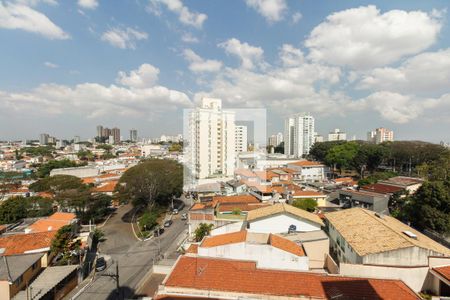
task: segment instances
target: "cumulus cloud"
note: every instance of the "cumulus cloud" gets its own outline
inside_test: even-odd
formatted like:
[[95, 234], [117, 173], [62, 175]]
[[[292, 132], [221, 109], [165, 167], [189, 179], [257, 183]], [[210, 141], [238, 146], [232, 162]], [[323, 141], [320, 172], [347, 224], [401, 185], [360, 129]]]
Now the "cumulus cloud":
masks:
[[137, 70], [133, 70], [128, 74], [122, 70], [118, 74], [117, 82], [123, 85], [134, 88], [146, 88], [154, 86], [157, 82], [160, 71], [159, 69], [150, 64], [142, 64]]
[[208, 59], [206, 60], [202, 58], [193, 51], [190, 49], [185, 49], [183, 53], [184, 57], [190, 64], [189, 63], [189, 68], [192, 72], [196, 73], [209, 72], [218, 72], [222, 67], [222, 62], [221, 62], [217, 60], [210, 60]]
[[282, 20], [287, 9], [287, 5], [285, 0], [246, 0], [246, 5], [254, 9], [261, 15], [265, 18], [267, 22], [272, 23]]
[[56, 68], [60, 68], [59, 67], [58, 65], [47, 61], [48, 62], [44, 62], [44, 66], [48, 67], [49, 68], [54, 68], [52, 69]]
[[107, 42], [113, 46], [118, 48], [125, 49], [136, 49], [136, 41], [144, 40], [148, 39], [148, 34], [145, 32], [139, 31], [129, 27], [124, 29], [118, 28], [114, 28], [103, 33], [101, 39]]
[[11, 29], [18, 29], [34, 33], [39, 34], [49, 39], [58, 39], [62, 40], [70, 38], [70, 35], [64, 31], [50, 20], [47, 16], [35, 10], [29, 6], [18, 3], [4, 2], [0, 0], [0, 28]]
[[361, 89], [380, 90], [384, 90], [413, 93], [421, 95], [434, 94], [440, 94], [444, 92], [448, 92], [450, 88], [450, 48], [434, 52], [425, 52], [408, 59], [396, 68], [388, 67], [380, 68], [376, 68], [365, 74], [357, 87]]
[[190, 33], [188, 32], [189, 33], [184, 33], [181, 38], [183, 42], [188, 43], [197, 43], [199, 42], [198, 38], [197, 38]]
[[256, 65], [262, 62], [263, 58], [263, 54], [264, 52], [262, 48], [252, 46], [245, 42], [243, 43], [236, 38], [232, 38], [222, 43], [218, 44], [218, 46], [224, 49], [227, 53], [238, 57], [241, 61], [241, 67], [247, 69], [251, 69]]
[[279, 55], [283, 65], [286, 66], [297, 66], [303, 63], [304, 61], [304, 56], [302, 51], [289, 44], [283, 44], [279, 52]]
[[99, 4], [97, 0], [78, 0], [78, 6], [85, 9], [95, 10], [97, 8]]
[[191, 11], [188, 7], [185, 6], [181, 0], [150, 0], [148, 5], [147, 10], [157, 16], [161, 15], [161, 3], [169, 10], [174, 13], [178, 15], [178, 18], [181, 23], [200, 29], [203, 25], [207, 18], [206, 14]]
[[[162, 113], [182, 107], [191, 107], [191, 101], [185, 93], [155, 84], [148, 86], [143, 83], [149, 80], [147, 71], [145, 71], [149, 65], [145, 65], [127, 75], [119, 72], [119, 78], [125, 81], [128, 86], [118, 86], [113, 84], [108, 86], [95, 83], [84, 83], [72, 86], [53, 84], [43, 84], [30, 91], [17, 93], [0, 91], [0, 111], [19, 112], [27, 111], [31, 114], [48, 115], [61, 115], [65, 116], [74, 115], [90, 118], [102, 116], [126, 116], [147, 117], [155, 111]], [[134, 78], [139, 76], [143, 77], [140, 82]], [[28, 109], [33, 106], [32, 112]]]
[[433, 16], [433, 14], [420, 11], [413, 11], [393, 10], [382, 13], [374, 5], [349, 9], [329, 15], [326, 20], [314, 28], [305, 43], [310, 52], [309, 57], [315, 61], [321, 61], [337, 65], [346, 65], [356, 69], [366, 69], [390, 64], [405, 56], [418, 53], [431, 46], [436, 40], [442, 26], [442, 20]]
[[293, 14], [291, 18], [292, 18], [292, 23], [294, 24], [298, 23], [301, 19], [302, 18], [302, 14], [299, 12], [297, 12]]

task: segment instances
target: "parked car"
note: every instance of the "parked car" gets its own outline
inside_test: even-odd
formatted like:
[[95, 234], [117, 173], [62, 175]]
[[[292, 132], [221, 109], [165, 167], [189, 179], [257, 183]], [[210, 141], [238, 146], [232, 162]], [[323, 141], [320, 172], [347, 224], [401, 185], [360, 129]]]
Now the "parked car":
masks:
[[154, 230], [154, 236], [157, 237], [161, 235], [163, 232], [164, 234], [164, 228], [160, 227]]
[[97, 258], [95, 266], [95, 270], [98, 272], [105, 270], [107, 265], [106, 262], [106, 260], [102, 257], [98, 257], [100, 258]]
[[183, 213], [181, 216], [181, 220], [187, 220], [188, 218], [188, 217], [187, 213]]
[[173, 221], [172, 220], [168, 220], [164, 222], [164, 227], [170, 227], [172, 225]]

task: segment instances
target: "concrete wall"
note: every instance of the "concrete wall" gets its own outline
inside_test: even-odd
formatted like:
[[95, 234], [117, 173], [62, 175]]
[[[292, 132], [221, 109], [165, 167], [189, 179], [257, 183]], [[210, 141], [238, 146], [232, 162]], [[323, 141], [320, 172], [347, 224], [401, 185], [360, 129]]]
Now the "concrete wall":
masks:
[[310, 269], [320, 269], [324, 268], [325, 263], [325, 259], [329, 252], [329, 241], [328, 239], [324, 239], [322, 240], [313, 241], [307, 242], [303, 242], [302, 244], [307, 256], [308, 256]]
[[68, 175], [75, 176], [80, 178], [91, 177], [97, 176], [99, 174], [99, 170], [97, 168], [93, 167], [80, 167], [76, 168], [65, 168], [55, 169], [51, 170], [50, 175], [50, 176], [59, 175]]
[[11, 299], [10, 294], [10, 286], [8, 282], [8, 281], [4, 280], [6, 281], [0, 281], [0, 300], [9, 300]]
[[417, 247], [410, 247], [408, 248], [398, 249], [398, 250], [379, 253], [367, 255], [363, 257], [363, 264], [387, 265], [398, 266], [428, 266], [428, 256], [435, 254], [428, 250]]
[[289, 226], [294, 224], [296, 227], [296, 231], [310, 231], [321, 230], [320, 225], [304, 220], [300, 220], [289, 215], [282, 214], [271, 217], [254, 221], [249, 222], [249, 226], [248, 231], [252, 232], [271, 233], [284, 233], [288, 232]]
[[309, 260], [307, 256], [298, 256], [271, 246], [263, 244], [254, 244], [244, 242], [238, 243], [214, 247], [198, 247], [198, 255], [202, 256], [233, 259], [240, 260], [248, 260], [257, 261], [257, 268], [288, 270], [309, 270]]
[[381, 266], [365, 265], [353, 264], [341, 263], [339, 267], [341, 275], [349, 276], [362, 277], [366, 277], [386, 279], [400, 279], [412, 289], [416, 292], [418, 292], [422, 290], [424, 286], [429, 270], [428, 266], [418, 267], [393, 267]]
[[236, 222], [224, 225], [216, 228], [211, 231], [210, 235], [213, 236], [228, 233], [240, 231], [242, 229], [243, 223], [242, 221], [238, 221], [240, 222]]

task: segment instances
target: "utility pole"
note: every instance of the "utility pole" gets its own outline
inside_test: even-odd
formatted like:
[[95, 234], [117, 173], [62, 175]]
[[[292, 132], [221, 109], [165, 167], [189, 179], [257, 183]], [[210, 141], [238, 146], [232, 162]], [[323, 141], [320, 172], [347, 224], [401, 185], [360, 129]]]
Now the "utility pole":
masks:
[[108, 273], [102, 274], [99, 276], [104, 276], [113, 278], [116, 282], [116, 289], [117, 299], [121, 299], [120, 291], [119, 270], [119, 265], [117, 260], [116, 265], [116, 270], [115, 274]]

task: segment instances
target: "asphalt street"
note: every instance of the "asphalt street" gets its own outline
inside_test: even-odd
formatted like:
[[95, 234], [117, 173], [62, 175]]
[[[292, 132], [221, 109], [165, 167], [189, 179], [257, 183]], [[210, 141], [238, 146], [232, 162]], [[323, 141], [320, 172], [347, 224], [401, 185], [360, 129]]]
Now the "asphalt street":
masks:
[[[173, 244], [185, 230], [187, 227], [187, 221], [182, 221], [178, 215], [174, 216], [172, 225], [162, 234], [158, 244], [158, 238], [153, 238], [147, 241], [139, 241], [135, 236], [132, 231], [131, 219], [134, 211], [131, 205], [126, 205], [117, 209], [116, 214], [110, 218], [108, 222], [102, 229], [104, 231], [106, 240], [99, 245], [100, 256], [104, 255], [107, 259], [108, 265], [107, 269], [96, 274], [93, 282], [77, 299], [83, 300], [104, 299], [124, 299], [133, 297], [141, 280], [150, 269], [158, 255], [159, 248], [162, 254], [175, 248]], [[106, 275], [115, 275], [117, 262], [119, 266], [119, 273], [120, 295], [117, 294], [115, 279]]]

